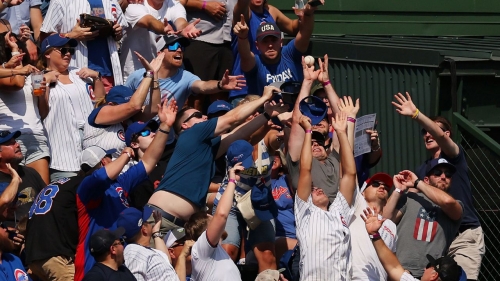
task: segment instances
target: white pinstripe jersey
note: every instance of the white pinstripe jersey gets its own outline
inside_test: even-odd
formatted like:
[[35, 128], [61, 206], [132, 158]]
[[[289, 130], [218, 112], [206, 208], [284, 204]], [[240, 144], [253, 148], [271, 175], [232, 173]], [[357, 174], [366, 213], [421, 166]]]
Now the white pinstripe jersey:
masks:
[[[322, 210], [314, 205], [310, 195], [306, 203], [296, 195], [294, 206], [295, 208], [296, 230], [300, 248], [300, 263], [299, 268], [301, 281], [318, 281], [331, 280], [340, 281], [351, 280], [351, 236], [350, 231], [346, 222], [350, 221], [354, 213], [354, 208], [349, 205], [340, 191], [328, 211]], [[353, 198], [356, 198], [357, 190], [356, 190]]]
[[97, 128], [93, 127], [86, 121], [84, 129], [83, 150], [90, 146], [97, 145], [105, 150], [114, 149], [118, 150], [112, 155], [115, 159], [120, 156], [121, 152], [126, 146], [125, 139], [125, 135], [124, 128], [121, 123], [116, 124], [102, 128]]
[[76, 74], [80, 69], [69, 67], [69, 79], [74, 83], [66, 85], [58, 82], [55, 87], [50, 89], [49, 98], [49, 106], [50, 110], [43, 122], [46, 130], [51, 151], [51, 157], [50, 168], [62, 171], [80, 171], [80, 156], [81, 156], [84, 131], [85, 124], [89, 115], [93, 109], [91, 97], [90, 98], [92, 81], [84, 81]]
[[[90, 14], [91, 10], [90, 5], [87, 0], [51, 0], [49, 8], [42, 24], [41, 31], [45, 33], [67, 33], [71, 31], [75, 25], [79, 15], [83, 13]], [[123, 85], [123, 80], [118, 52], [118, 44], [112, 37], [108, 37], [108, 46], [111, 57], [112, 68], [115, 85]], [[108, 19], [118, 20], [124, 31], [128, 24], [124, 18], [120, 7], [116, 0], [102, 0], [105, 16]], [[86, 41], [79, 41], [76, 50], [75, 55], [72, 57], [70, 65], [79, 68], [88, 67], [88, 51]]]
[[158, 250], [132, 243], [127, 245], [124, 251], [125, 265], [138, 280], [157, 281], [180, 281], [174, 269], [170, 263], [166, 254]]

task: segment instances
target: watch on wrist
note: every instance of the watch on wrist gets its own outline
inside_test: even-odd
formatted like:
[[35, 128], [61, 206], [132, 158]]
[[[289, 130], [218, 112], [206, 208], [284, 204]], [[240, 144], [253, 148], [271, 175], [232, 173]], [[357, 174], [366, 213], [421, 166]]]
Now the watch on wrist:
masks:
[[94, 79], [97, 80], [101, 81], [102, 77], [101, 73], [99, 72], [98, 71], [98, 76]]
[[420, 179], [416, 179], [418, 180], [415, 180], [414, 184], [414, 188], [417, 189], [419, 188], [417, 187], [419, 182], [420, 182]]
[[150, 70], [149, 70], [147, 71], [143, 74], [144, 79], [145, 78], [154, 78], [154, 71]]
[[159, 238], [163, 239], [163, 236], [161, 232], [156, 232], [152, 234], [152, 237], [155, 238]]
[[379, 232], [374, 233], [376, 234], [370, 235], [369, 236], [372, 241], [375, 241], [381, 239], [381, 237], [379, 233]]

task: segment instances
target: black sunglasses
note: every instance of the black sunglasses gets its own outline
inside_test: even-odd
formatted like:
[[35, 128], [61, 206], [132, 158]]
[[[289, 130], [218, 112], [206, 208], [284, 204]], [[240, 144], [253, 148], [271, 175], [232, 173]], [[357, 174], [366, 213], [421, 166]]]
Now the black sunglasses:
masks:
[[433, 175], [437, 177], [439, 177], [444, 173], [446, 178], [451, 178], [453, 174], [451, 171], [447, 170], [443, 171], [439, 169], [435, 169], [431, 171], [431, 175]]
[[72, 55], [76, 54], [75, 53], [75, 48], [71, 47], [63, 47], [61, 48], [54, 48], [60, 51], [62, 55], [64, 55], [69, 52], [71, 56]]
[[183, 121], [183, 123], [185, 123], [189, 121], [190, 119], [195, 118], [199, 119], [203, 117], [203, 114], [201, 112], [197, 111], [195, 112], [188, 117], [188, 118]]
[[373, 182], [369, 185], [376, 188], [377, 188], [381, 186], [382, 184], [385, 188], [386, 189], [390, 188], [383, 182], [376, 181], [374, 182]]
[[[421, 135], [423, 136], [427, 134], [427, 130], [423, 128], [421, 130]], [[444, 132], [449, 131], [439, 126], [440, 129]]]

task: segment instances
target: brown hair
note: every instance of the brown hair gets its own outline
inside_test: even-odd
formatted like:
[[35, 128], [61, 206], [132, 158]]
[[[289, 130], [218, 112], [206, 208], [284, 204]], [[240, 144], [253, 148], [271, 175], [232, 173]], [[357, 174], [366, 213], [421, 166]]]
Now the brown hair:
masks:
[[453, 134], [452, 130], [452, 126], [449, 120], [446, 118], [442, 116], [436, 116], [429, 118], [433, 121], [437, 123], [441, 123], [443, 125], [442, 129], [446, 129], [445, 130], [450, 132], [450, 138], [452, 138], [452, 134]]
[[182, 118], [186, 110], [192, 109], [194, 108], [187, 106], [186, 106], [180, 110], [176, 115], [176, 118], [174, 124], [174, 130], [177, 135], [182, 131], [182, 127], [181, 126], [184, 121], [183, 118]]
[[208, 214], [204, 211], [199, 211], [194, 214], [193, 214], [185, 225], [184, 227], [186, 231], [186, 238], [189, 239], [196, 241], [207, 228], [209, 220], [209, 218]]
[[44, 69], [46, 69], [48, 66], [48, 62], [46, 56], [45, 58], [45, 54], [51, 53], [54, 48], [52, 46], [45, 51], [45, 53], [39, 55], [39, 57], [36, 63], [36, 67], [41, 70]]

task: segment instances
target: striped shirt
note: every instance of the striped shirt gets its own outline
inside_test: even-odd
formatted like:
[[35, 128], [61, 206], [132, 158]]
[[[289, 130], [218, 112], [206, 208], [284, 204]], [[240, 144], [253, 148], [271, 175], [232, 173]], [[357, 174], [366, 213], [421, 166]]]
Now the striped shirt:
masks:
[[[91, 7], [87, 0], [52, 0], [41, 28], [41, 32], [50, 34], [55, 32], [60, 33], [67, 33], [71, 31], [82, 13], [91, 14]], [[118, 43], [111, 37], [107, 38], [109, 52], [111, 56], [112, 69], [114, 78], [115, 85], [123, 85], [123, 80], [118, 52]], [[106, 19], [114, 20], [118, 22], [124, 30], [128, 25], [124, 18], [120, 7], [116, 0], [102, 0], [102, 2]], [[88, 67], [88, 51], [86, 41], [79, 41], [74, 55], [71, 60], [70, 65], [78, 68]]]
[[51, 159], [50, 168], [62, 171], [80, 171], [80, 158], [82, 151], [82, 147], [85, 124], [88, 116], [93, 109], [91, 94], [92, 81], [84, 81], [76, 74], [80, 69], [69, 67], [69, 78], [73, 83], [64, 85], [60, 82], [50, 89], [49, 100], [49, 113], [43, 122], [47, 132], [49, 147], [51, 151]]
[[[340, 281], [351, 280], [351, 236], [350, 231], [346, 222], [350, 221], [354, 213], [354, 208], [348, 204], [340, 191], [327, 212], [314, 205], [310, 195], [306, 203], [296, 195], [295, 204], [296, 231], [298, 240], [300, 244], [300, 261], [299, 268], [301, 281], [314, 281], [335, 280]], [[357, 188], [353, 197], [356, 198]]]
[[[233, 208], [237, 205], [236, 198], [240, 197], [247, 193], [253, 187], [262, 183], [270, 190], [272, 189], [271, 172], [274, 157], [269, 154], [266, 146], [264, 140], [261, 140], [258, 145], [261, 151], [261, 159], [259, 165], [259, 159], [255, 160], [253, 166], [240, 172], [240, 179], [237, 183], [235, 190], [235, 196], [233, 202]], [[226, 175], [223, 180], [218, 191], [214, 200], [214, 205], [217, 205], [221, 197], [227, 186], [229, 178], [228, 169]]]
[[125, 264], [126, 266], [138, 281], [180, 281], [166, 254], [158, 250], [136, 244], [129, 244], [125, 247], [124, 254]]

